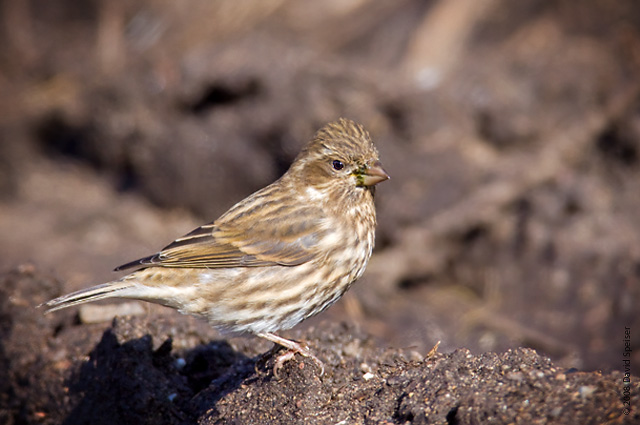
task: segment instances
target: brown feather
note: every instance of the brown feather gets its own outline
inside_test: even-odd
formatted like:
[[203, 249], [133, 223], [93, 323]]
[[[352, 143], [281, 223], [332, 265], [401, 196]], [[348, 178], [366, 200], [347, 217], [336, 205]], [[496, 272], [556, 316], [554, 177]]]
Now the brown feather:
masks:
[[[208, 268], [233, 267], [253, 267], [275, 265], [294, 266], [310, 261], [318, 255], [318, 241], [326, 231], [322, 227], [321, 221], [309, 219], [309, 217], [322, 217], [322, 212], [315, 208], [291, 205], [288, 197], [280, 198], [283, 202], [282, 208], [272, 205], [270, 209], [261, 200], [261, 190], [238, 204], [216, 222], [198, 228], [173, 242], [156, 254], [120, 266], [116, 270], [145, 266]], [[281, 226], [273, 226], [277, 221]], [[247, 215], [246, 210], [251, 210]]]

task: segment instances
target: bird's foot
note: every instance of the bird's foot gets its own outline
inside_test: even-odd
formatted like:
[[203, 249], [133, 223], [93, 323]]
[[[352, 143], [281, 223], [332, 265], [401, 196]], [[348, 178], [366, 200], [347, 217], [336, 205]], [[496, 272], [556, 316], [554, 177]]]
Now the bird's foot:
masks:
[[286, 362], [293, 359], [296, 353], [302, 355], [301, 356], [309, 358], [314, 361], [320, 370], [320, 377], [324, 374], [324, 363], [314, 355], [306, 344], [280, 337], [272, 333], [262, 333], [257, 335], [268, 340], [287, 349], [288, 350], [276, 357], [273, 369], [274, 376], [278, 379], [280, 379], [280, 371]]

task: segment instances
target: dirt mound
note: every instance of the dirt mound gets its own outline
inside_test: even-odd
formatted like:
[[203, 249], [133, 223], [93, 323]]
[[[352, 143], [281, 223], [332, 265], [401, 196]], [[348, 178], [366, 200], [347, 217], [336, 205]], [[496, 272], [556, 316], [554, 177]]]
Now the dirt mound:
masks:
[[[298, 358], [285, 364], [278, 379], [272, 373], [273, 353], [266, 351], [267, 344], [246, 339], [208, 341], [210, 333], [202, 331], [196, 322], [177, 315], [117, 318], [110, 327], [80, 324], [75, 313], [44, 317], [32, 306], [59, 292], [60, 286], [53, 278], [25, 268], [2, 275], [0, 315], [0, 352], [3, 358], [0, 419], [6, 424], [29, 423], [134, 423], [141, 424], [294, 423], [321, 424], [345, 422], [364, 423], [535, 423], [542, 420], [560, 424], [633, 422], [640, 419], [636, 409], [625, 417], [621, 401], [622, 375], [580, 372], [554, 366], [551, 360], [529, 349], [510, 350], [502, 354], [490, 353], [475, 356], [463, 348], [448, 354], [433, 353], [424, 356], [415, 351], [378, 348], [357, 329], [330, 323], [292, 336], [306, 339], [325, 363], [325, 374], [321, 376], [315, 363]], [[635, 379], [630, 387], [632, 407], [640, 402], [640, 385]]]

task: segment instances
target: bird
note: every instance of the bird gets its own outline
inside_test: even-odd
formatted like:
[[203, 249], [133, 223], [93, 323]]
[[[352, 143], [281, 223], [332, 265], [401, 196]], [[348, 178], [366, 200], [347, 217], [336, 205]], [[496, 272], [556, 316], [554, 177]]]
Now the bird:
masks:
[[274, 373], [297, 354], [314, 360], [324, 373], [324, 366], [305, 343], [287, 339], [276, 334], [320, 313], [336, 302], [364, 272], [374, 247], [376, 220], [374, 197], [376, 185], [390, 178], [380, 162], [379, 154], [369, 134], [362, 125], [348, 119], [340, 118], [321, 127], [278, 180], [243, 199], [216, 220], [204, 225], [177, 239], [155, 254], [119, 266], [114, 271], [131, 270], [130, 274], [113, 281], [77, 291], [43, 303], [49, 313], [80, 304], [110, 298], [136, 299], [171, 307], [182, 313], [202, 318], [217, 329], [234, 333], [249, 333], [288, 349], [275, 360]]

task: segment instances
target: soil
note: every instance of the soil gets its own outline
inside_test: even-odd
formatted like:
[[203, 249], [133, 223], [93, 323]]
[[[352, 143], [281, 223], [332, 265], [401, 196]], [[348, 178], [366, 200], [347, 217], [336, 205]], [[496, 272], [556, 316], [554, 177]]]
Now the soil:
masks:
[[[300, 358], [290, 361], [275, 375], [273, 369], [274, 353], [266, 350], [265, 344], [245, 338], [213, 339], [202, 323], [175, 315], [149, 314], [143, 317], [115, 318], [109, 327], [81, 324], [71, 312], [52, 318], [39, 315], [32, 306], [60, 292], [60, 282], [25, 266], [3, 276], [0, 339], [3, 365], [1, 418], [3, 423], [90, 424], [134, 423], [139, 424], [299, 423], [314, 424], [341, 423], [413, 423], [420, 424], [499, 423], [636, 423], [640, 417], [635, 409], [625, 417], [621, 400], [623, 373], [584, 372], [557, 367], [550, 359], [524, 347], [500, 353], [473, 354], [466, 348], [443, 354], [434, 350], [426, 356], [414, 350], [380, 349], [357, 328], [330, 323], [291, 335], [308, 341], [326, 366], [323, 375], [314, 362]], [[630, 406], [640, 402], [640, 384], [634, 379], [630, 387]]]
[[[640, 267], [640, 4], [632, 0], [480, 2], [402, 0], [398, 1], [316, 2], [308, 0], [265, 0], [252, 5], [234, 1], [84, 1], [3, 1], [0, 30], [0, 365], [0, 424], [53, 423], [640, 423], [638, 398]], [[370, 131], [391, 179], [377, 190], [378, 228], [375, 253], [363, 278], [333, 308], [282, 335], [306, 341], [326, 365], [323, 376], [311, 360], [295, 358], [275, 377], [270, 344], [255, 338], [223, 335], [199, 321], [158, 306], [105, 303], [44, 316], [37, 305], [63, 293], [115, 278], [113, 267], [152, 253], [201, 224], [213, 220], [234, 203], [282, 175], [303, 144], [322, 124], [342, 116], [361, 122]], [[631, 410], [624, 412], [627, 389]]]

